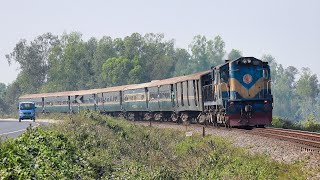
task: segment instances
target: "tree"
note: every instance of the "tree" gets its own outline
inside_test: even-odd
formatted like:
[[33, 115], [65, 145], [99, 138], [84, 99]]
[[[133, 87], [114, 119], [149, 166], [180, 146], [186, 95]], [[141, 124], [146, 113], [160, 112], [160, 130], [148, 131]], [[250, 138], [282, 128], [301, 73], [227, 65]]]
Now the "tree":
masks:
[[277, 79], [282, 77], [282, 74], [279, 74], [279, 72], [283, 73], [283, 69], [282, 65], [277, 64], [276, 60], [275, 59], [272, 55], [268, 54], [264, 54], [261, 58], [262, 61], [267, 62], [268, 62], [269, 66], [270, 66], [271, 78], [271, 79], [274, 84], [277, 80]]
[[295, 118], [296, 111], [297, 111], [299, 107], [298, 107], [296, 102], [295, 85], [295, 78], [298, 73], [298, 71], [295, 67], [291, 66], [285, 69], [280, 64], [277, 68], [277, 73], [273, 73], [278, 75], [272, 84], [272, 89], [274, 97], [274, 114], [280, 116], [290, 118], [292, 119]]
[[0, 98], [3, 98], [4, 97], [7, 90], [7, 88], [6, 84], [2, 83], [0, 83]]
[[193, 71], [191, 69], [189, 65], [190, 63], [191, 65], [191, 57], [187, 50], [178, 48], [175, 52], [175, 60], [176, 64], [175, 65], [174, 76], [178, 76], [191, 74], [189, 73]]
[[64, 34], [61, 38], [61, 43], [53, 48], [49, 58], [51, 66], [48, 75], [48, 81], [42, 89], [45, 92], [75, 90], [85, 89], [89, 89], [94, 83], [94, 73], [92, 69], [92, 64], [94, 53], [97, 47], [97, 43], [96, 39], [92, 38], [87, 42], [83, 42], [81, 33], [74, 32], [69, 34]]
[[204, 36], [198, 35], [193, 38], [193, 42], [189, 45], [189, 49], [190, 48], [192, 53], [191, 58], [192, 56], [192, 63], [189, 65], [192, 66], [193, 71], [192, 73], [210, 69], [210, 67], [223, 63], [223, 58], [225, 54], [224, 47], [225, 47], [225, 43], [224, 42], [220, 36], [216, 36], [213, 40], [209, 40]]
[[114, 57], [107, 60], [106, 61], [103, 65], [102, 70], [103, 68], [102, 74], [103, 72], [103, 77], [106, 82], [108, 87], [127, 84], [127, 80], [129, 77], [129, 75], [128, 75], [130, 71], [133, 67], [131, 62], [127, 58], [123, 57], [117, 57], [119, 58]]
[[107, 36], [103, 36], [98, 42], [96, 50], [93, 57], [92, 67], [93, 69], [95, 82], [93, 87], [96, 88], [106, 87], [106, 84], [102, 76], [102, 67], [106, 60], [107, 59], [118, 56], [117, 55], [115, 47], [114, 49], [115, 44], [111, 37]]
[[11, 84], [8, 85], [6, 95], [4, 99], [5, 101], [5, 106], [6, 104], [4, 111], [8, 113], [12, 112], [16, 112], [18, 103], [18, 99], [19, 97], [22, 93], [21, 87], [20, 87], [18, 79]]
[[21, 72], [25, 78], [24, 79], [24, 93], [34, 93], [38, 92], [40, 87], [46, 82], [47, 72], [49, 68], [48, 55], [54, 46], [59, 43], [58, 37], [53, 35], [49, 32], [38, 37], [29, 43], [24, 39], [20, 40], [14, 49], [12, 53], [6, 55], [7, 60], [9, 65], [13, 62], [17, 62], [20, 66]]
[[316, 97], [317, 97], [319, 93], [318, 80], [316, 74], [312, 74], [311, 70], [308, 68], [302, 68], [302, 71], [301, 76], [297, 82], [297, 94], [299, 97], [300, 112], [299, 116], [305, 117], [309, 115], [315, 111]]
[[211, 54], [210, 58], [212, 58], [210, 62], [211, 63], [215, 65], [217, 65], [223, 63], [223, 57], [224, 57], [226, 53], [224, 49], [225, 47], [225, 43], [221, 37], [220, 36], [216, 36], [213, 41], [213, 47], [208, 49], [211, 51], [210, 56]]
[[315, 99], [318, 95], [319, 94], [318, 83], [317, 75], [312, 73], [310, 69], [305, 67], [301, 69], [303, 70], [302, 71], [300, 79], [297, 82], [297, 94], [301, 97], [305, 97], [312, 103], [316, 102], [315, 101]]
[[5, 101], [6, 91], [7, 91], [7, 87], [4, 83], [0, 83], [0, 114], [6, 112], [7, 110], [7, 105]]
[[232, 49], [228, 55], [228, 60], [234, 60], [239, 58], [242, 57], [242, 52], [238, 50], [234, 49]]
[[144, 45], [141, 53], [141, 57], [140, 60], [143, 65], [145, 65], [144, 68], [149, 70], [144, 72], [146, 72], [144, 77], [143, 82], [145, 82], [157, 79], [163, 79], [168, 77], [172, 77], [172, 76], [175, 64], [174, 57], [175, 50], [174, 52], [174, 40], [172, 40], [164, 41], [164, 34], [159, 34], [149, 33], [144, 36]]
[[139, 63], [141, 63], [138, 58], [139, 57], [135, 57], [132, 62], [133, 66], [133, 68], [129, 71], [129, 75], [128, 79], [127, 84], [133, 84], [142, 83], [142, 80], [145, 73], [145, 69], [144, 69], [142, 64]]

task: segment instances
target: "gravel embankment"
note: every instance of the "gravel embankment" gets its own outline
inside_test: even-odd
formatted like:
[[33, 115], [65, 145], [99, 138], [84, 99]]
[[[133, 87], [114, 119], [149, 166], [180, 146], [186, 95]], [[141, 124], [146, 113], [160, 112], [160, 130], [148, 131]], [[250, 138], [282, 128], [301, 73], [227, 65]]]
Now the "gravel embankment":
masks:
[[[224, 137], [232, 141], [234, 145], [245, 148], [251, 153], [255, 153], [264, 154], [269, 156], [273, 159], [280, 162], [290, 163], [295, 161], [304, 160], [307, 162], [306, 168], [312, 168], [316, 170], [320, 168], [320, 152], [307, 152], [298, 147], [293, 143], [289, 142], [261, 136], [248, 133], [249, 130], [237, 129], [233, 129], [229, 130], [222, 127], [220, 128], [214, 128], [208, 126], [206, 129], [206, 134], [210, 134], [218, 136]], [[170, 128], [179, 130], [186, 131], [186, 127], [184, 125], [180, 125], [172, 123], [159, 123], [153, 122], [152, 125], [153, 127], [162, 128]], [[196, 125], [192, 125], [187, 127], [188, 132], [198, 133], [202, 133], [202, 126]], [[135, 122], [138, 124], [148, 126], [150, 122]], [[320, 178], [320, 173], [318, 177]]]

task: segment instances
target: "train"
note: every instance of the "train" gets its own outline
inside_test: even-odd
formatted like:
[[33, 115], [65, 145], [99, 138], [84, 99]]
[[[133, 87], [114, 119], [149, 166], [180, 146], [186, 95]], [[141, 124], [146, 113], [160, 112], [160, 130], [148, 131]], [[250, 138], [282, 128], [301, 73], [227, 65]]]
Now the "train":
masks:
[[49, 113], [53, 112], [70, 113], [76, 113], [85, 110], [89, 110], [98, 111], [105, 114], [117, 117], [123, 117], [129, 120], [162, 121], [167, 121], [187, 123], [195, 123], [219, 125], [223, 125], [227, 127], [250, 126], [263, 127], [270, 124], [272, 120], [273, 100], [271, 89], [271, 85], [270, 68], [268, 63], [253, 57], [243, 57], [233, 60], [226, 60], [223, 64], [209, 68], [210, 70], [199, 72], [194, 74], [153, 81], [139, 84], [133, 84], [96, 89], [48, 93], [28, 94], [19, 97], [19, 101], [35, 102], [37, 113]]

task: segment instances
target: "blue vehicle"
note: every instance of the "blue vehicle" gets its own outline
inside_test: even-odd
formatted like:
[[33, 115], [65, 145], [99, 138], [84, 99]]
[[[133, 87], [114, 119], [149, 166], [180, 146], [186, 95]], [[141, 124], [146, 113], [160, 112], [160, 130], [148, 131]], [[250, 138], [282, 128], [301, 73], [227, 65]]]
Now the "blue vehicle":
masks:
[[19, 102], [19, 108], [18, 106], [19, 114], [19, 122], [21, 122], [21, 120], [26, 119], [30, 119], [34, 121], [35, 121], [36, 117], [35, 111], [36, 109], [35, 103], [33, 102]]

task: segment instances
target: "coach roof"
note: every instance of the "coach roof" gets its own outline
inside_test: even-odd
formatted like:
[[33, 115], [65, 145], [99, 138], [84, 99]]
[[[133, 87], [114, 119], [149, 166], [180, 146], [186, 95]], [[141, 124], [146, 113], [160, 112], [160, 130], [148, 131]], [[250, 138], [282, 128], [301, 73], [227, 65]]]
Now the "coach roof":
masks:
[[168, 79], [159, 80], [155, 80], [150, 82], [138, 84], [125, 85], [112, 87], [97, 89], [84, 90], [74, 91], [69, 91], [50, 93], [30, 94], [24, 95], [18, 98], [21, 99], [35, 98], [50, 97], [73, 96], [78, 95], [84, 95], [101, 93], [106, 92], [112, 92], [124, 90], [138, 89], [140, 88], [151, 87], [169, 84], [172, 84], [184, 81], [191, 80], [195, 80], [200, 79], [201, 76], [209, 73], [211, 71], [205, 71], [201, 72], [189, 75], [170, 78]]

